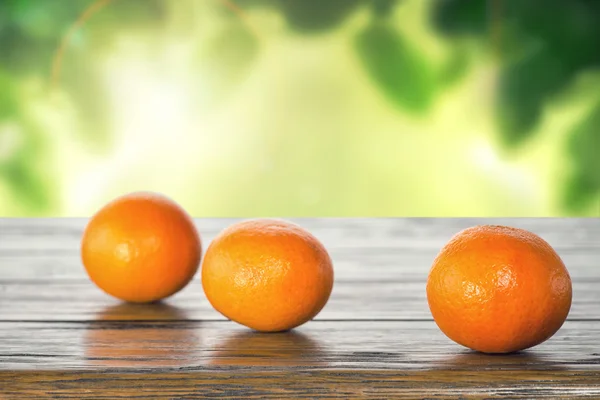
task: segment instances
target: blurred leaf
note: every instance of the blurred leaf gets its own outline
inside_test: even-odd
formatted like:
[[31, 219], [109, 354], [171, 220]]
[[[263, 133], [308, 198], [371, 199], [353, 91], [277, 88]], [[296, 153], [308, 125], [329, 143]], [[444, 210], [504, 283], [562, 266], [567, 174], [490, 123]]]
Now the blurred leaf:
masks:
[[13, 1], [14, 5], [11, 10], [11, 21], [29, 37], [36, 40], [49, 40], [56, 44], [56, 39], [62, 36], [69, 26], [74, 22], [90, 1], [75, 0], [77, 1], [61, 0], [48, 1], [40, 0], [24, 0], [22, 1]]
[[277, 0], [276, 2], [283, 13], [289, 25], [294, 29], [305, 33], [320, 32], [333, 28], [343, 22], [356, 7], [360, 3], [365, 0]]
[[10, 18], [8, 8], [8, 6], [6, 2], [1, 2], [0, 0], [0, 35], [2, 34], [2, 30], [9, 24]]
[[573, 154], [577, 163], [595, 185], [600, 189], [600, 104], [573, 130], [569, 148]]
[[[592, 0], [534, 0], [524, 1], [510, 0], [437, 0], [432, 10], [432, 19], [440, 31], [446, 34], [471, 34], [479, 39], [481, 43], [488, 45], [503, 56], [498, 97], [497, 119], [504, 141], [510, 145], [517, 145], [525, 141], [537, 124], [548, 100], [565, 89], [576, 75], [591, 67], [600, 67], [600, 2]], [[492, 21], [497, 25], [492, 33], [487, 26]], [[491, 34], [497, 35], [498, 43], [491, 43]]]
[[26, 207], [38, 211], [47, 208], [51, 203], [48, 189], [44, 180], [23, 157], [17, 162], [2, 166], [0, 173], [9, 184], [17, 198], [24, 203]]
[[167, 15], [168, 11], [168, 1], [160, 0], [114, 0], [105, 7], [93, 17], [94, 24], [101, 25], [124, 25], [128, 27], [145, 26], [150, 23], [154, 25], [158, 22], [162, 21]]
[[29, 35], [17, 26], [11, 23], [3, 29], [0, 35], [0, 49], [2, 49], [2, 58], [1, 65], [13, 74], [22, 75], [32, 73], [48, 73], [50, 69], [50, 65], [55, 45], [55, 43], [47, 40], [37, 40]]
[[2, 51], [2, 64], [13, 73], [21, 75], [34, 73], [48, 75], [53, 56], [63, 34], [76, 19], [79, 14], [90, 2], [89, 0], [56, 0], [52, 1], [36, 0], [4, 0], [2, 4], [6, 23], [0, 26], [0, 47]]
[[374, 11], [375, 15], [384, 17], [389, 16], [392, 12], [395, 6], [396, 6], [403, 0], [371, 0], [371, 7]]
[[498, 99], [498, 122], [505, 142], [510, 145], [517, 145], [526, 139], [538, 122], [544, 106], [549, 98], [555, 95], [567, 85], [574, 72], [568, 62], [556, 55], [552, 48], [543, 47], [536, 51], [507, 67], [501, 72]]
[[570, 136], [569, 148], [575, 167], [574, 173], [567, 187], [566, 205], [573, 209], [577, 209], [586, 204], [588, 200], [596, 195], [600, 194], [600, 103], [579, 125], [575, 127]]
[[435, 0], [432, 10], [432, 22], [443, 33], [452, 35], [463, 34], [481, 34], [487, 31], [488, 0]]
[[469, 65], [469, 56], [467, 51], [462, 47], [457, 46], [452, 53], [444, 65], [443, 65], [439, 75], [439, 81], [442, 86], [448, 86], [453, 84], [460, 80], [467, 73]]
[[54, 198], [51, 187], [56, 181], [47, 179], [47, 175], [50, 168], [45, 158], [47, 149], [44, 139], [35, 123], [29, 122], [24, 115], [13, 115], [12, 121], [18, 125], [18, 133], [24, 142], [16, 149], [16, 153], [8, 157], [0, 166], [0, 178], [6, 182], [14, 195], [22, 204], [23, 208], [33, 212], [43, 211], [50, 207]]
[[[526, 1], [508, 0], [436, 0], [432, 9], [432, 19], [434, 24], [442, 33], [450, 35], [459, 34], [471, 34], [479, 37], [482, 42], [489, 43], [491, 34], [501, 34], [502, 45], [506, 44], [507, 37], [511, 38], [512, 46], [525, 46], [532, 41], [548, 46], [575, 65], [581, 66], [600, 61], [600, 54], [597, 50], [600, 45], [600, 2], [593, 0], [530, 0]], [[488, 28], [491, 22], [497, 24], [498, 32], [491, 32]], [[515, 49], [503, 49], [502, 54], [512, 53]]]
[[525, 35], [531, 36], [553, 47], [558, 54], [567, 59], [573, 64], [581, 66], [593, 60], [598, 61], [598, 50], [600, 43], [600, 8], [597, 1], [581, 0], [562, 1], [532, 0], [520, 2], [516, 1], [506, 2], [505, 13], [519, 28]]
[[[563, 199], [564, 205], [571, 211], [576, 212], [587, 208], [593, 200], [598, 194], [598, 188], [590, 181], [586, 178], [585, 174], [578, 173], [574, 173], [565, 185]], [[599, 206], [598, 212], [600, 212], [600, 204]]]
[[384, 95], [397, 106], [415, 113], [421, 113], [427, 111], [433, 100], [436, 87], [435, 77], [431, 68], [424, 56], [415, 48], [410, 46], [392, 26], [380, 23], [373, 23], [358, 35], [356, 39], [356, 51], [365, 69]]
[[9, 76], [5, 74], [0, 71], [0, 121], [5, 118], [15, 116], [18, 112], [19, 105], [13, 85], [11, 80]]
[[241, 82], [246, 76], [258, 53], [259, 45], [257, 38], [240, 21], [236, 21], [221, 32], [211, 41], [209, 46], [201, 50], [196, 60], [203, 84], [206, 88], [211, 102], [217, 102], [228, 96]]

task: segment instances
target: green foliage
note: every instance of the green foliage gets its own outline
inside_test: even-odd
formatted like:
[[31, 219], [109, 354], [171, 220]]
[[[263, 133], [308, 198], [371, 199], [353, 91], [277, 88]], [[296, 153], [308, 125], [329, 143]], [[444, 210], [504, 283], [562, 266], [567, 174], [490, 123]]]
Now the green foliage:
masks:
[[[504, 142], [511, 147], [518, 146], [530, 136], [539, 122], [545, 107], [550, 101], [558, 96], [583, 72], [600, 67], [600, 1], [590, 0], [469, 0], [437, 0], [432, 13], [432, 21], [439, 31], [450, 36], [465, 35], [477, 38], [492, 51], [498, 51], [505, 56], [501, 61], [501, 71], [497, 110], [498, 126]], [[578, 209], [600, 194], [600, 185], [598, 181], [600, 152], [600, 131], [596, 128], [600, 122], [595, 113], [572, 132], [571, 154], [577, 169], [567, 184], [566, 200], [572, 209]]]
[[234, 20], [211, 40], [208, 47], [200, 50], [196, 60], [199, 75], [203, 78], [203, 90], [210, 94], [210, 104], [217, 104], [228, 97], [247, 75], [251, 66], [258, 55], [259, 47], [258, 39], [252, 31], [238, 20]]
[[437, 0], [432, 10], [432, 22], [441, 32], [447, 35], [476, 34], [483, 34], [487, 31], [488, 0]]
[[575, 211], [588, 204], [600, 191], [600, 102], [585, 119], [570, 132], [569, 150], [575, 163], [575, 168], [573, 172], [571, 181], [567, 184], [565, 200], [568, 207]]
[[49, 208], [53, 200], [53, 192], [49, 190], [48, 181], [44, 177], [44, 172], [37, 161], [43, 156], [44, 146], [40, 132], [31, 124], [27, 122], [27, 118], [22, 111], [22, 106], [19, 100], [17, 88], [7, 74], [0, 74], [0, 117], [0, 128], [5, 124], [15, 125], [18, 130], [19, 139], [22, 143], [15, 149], [13, 154], [8, 154], [5, 159], [0, 160], [0, 178], [8, 183], [16, 199], [27, 209], [35, 211], [42, 211]]
[[325, 30], [331, 29], [341, 23], [363, 0], [276, 0], [276, 5], [284, 15], [291, 28], [297, 31], [307, 33], [319, 33]]
[[18, 76], [36, 74], [42, 74], [49, 77], [52, 57], [67, 27], [77, 19], [78, 14], [82, 12], [87, 2], [79, 0], [72, 1], [62, 0], [51, 1], [35, 0], [9, 0], [1, 2], [0, 14], [5, 17], [4, 24], [0, 18], [0, 46], [3, 58], [2, 66], [11, 73]]
[[30, 35], [25, 31], [15, 24], [9, 23], [0, 30], [0, 47], [2, 50], [2, 67], [9, 71], [16, 76], [29, 75], [33, 73], [40, 73], [45, 72], [49, 75], [50, 67], [50, 62], [40, 62], [40, 59], [45, 60], [50, 60], [56, 43], [48, 39], [38, 40]]
[[454, 48], [449, 57], [442, 66], [438, 74], [438, 81], [440, 86], [447, 87], [459, 81], [468, 72], [468, 68], [470, 65], [469, 55], [467, 51], [464, 47], [457, 45]]
[[[598, 192], [597, 187], [594, 183], [587, 179], [585, 175], [578, 172], [574, 172], [564, 186], [564, 191], [562, 200], [569, 212], [578, 212], [589, 207], [597, 196]], [[597, 209], [594, 213], [600, 213], [600, 203], [597, 203]]]
[[394, 7], [399, 4], [403, 0], [239, 0], [235, 3], [244, 8], [259, 6], [275, 9], [281, 13], [285, 19], [289, 27], [295, 31], [302, 34], [318, 34], [326, 32], [337, 27], [345, 21], [352, 13], [362, 6], [367, 6], [372, 10], [374, 15], [381, 17], [386, 17], [390, 15]]
[[576, 68], [583, 68], [600, 62], [600, 54], [598, 50], [600, 43], [600, 3], [593, 0], [558, 0], [544, 1], [540, 0], [520, 1], [511, 1], [502, 1], [499, 10], [503, 13], [497, 16], [501, 22], [514, 25], [513, 29], [518, 30], [522, 37], [521, 46], [528, 38], [544, 43], [568, 63]]
[[[575, 75], [588, 68], [600, 66], [600, 2], [585, 0], [566, 1], [562, 0], [532, 0], [528, 1], [512, 0], [472, 0], [437, 0], [431, 19], [441, 32], [451, 35], [469, 35], [477, 37], [493, 51], [501, 50], [502, 54], [517, 55], [502, 59], [503, 68], [499, 93], [499, 121], [502, 132], [508, 144], [519, 144], [537, 124], [542, 110], [547, 102], [567, 86]], [[493, 48], [502, 45], [501, 49]]]
[[372, 0], [370, 3], [371, 8], [375, 16], [382, 17], [386, 17], [390, 15], [393, 11], [395, 6], [397, 6], [402, 0]]
[[365, 69], [373, 81], [389, 100], [402, 109], [417, 113], [422, 113], [428, 110], [433, 100], [436, 86], [435, 77], [428, 62], [420, 52], [406, 40], [388, 23], [375, 21], [359, 34], [356, 39], [356, 50]]
[[[132, 31], [137, 29], [152, 28], [165, 17], [166, 9], [165, 2], [161, 0], [114, 0], [104, 7], [98, 9], [75, 33], [66, 44], [62, 57], [61, 68], [57, 83], [68, 93], [76, 104], [81, 118], [82, 127], [79, 131], [96, 146], [109, 143], [110, 134], [109, 126], [108, 105], [104, 88], [97, 74], [96, 57], [103, 49], [110, 47], [123, 28]], [[15, 77], [28, 76], [36, 76], [50, 82], [53, 63], [65, 36], [83, 14], [94, 2], [90, 0], [4, 0], [0, 6], [0, 14], [5, 16], [4, 24], [0, 21], [0, 46], [3, 58], [2, 67]]]
[[0, 70], [0, 122], [16, 114], [19, 106], [18, 101], [16, 97], [14, 86], [11, 81], [8, 75], [2, 73], [2, 70]]
[[9, 182], [14, 195], [24, 208], [36, 211], [42, 211], [46, 210], [51, 206], [53, 199], [51, 196], [51, 191], [48, 186], [48, 182], [40, 171], [32, 167], [31, 163], [33, 160], [27, 158], [21, 157], [18, 161], [2, 167], [1, 174], [5, 180]]
[[10, 20], [23, 33], [33, 39], [40, 41], [52, 42], [77, 18], [89, 1], [77, 0], [73, 1], [61, 0], [50, 1], [36, 0], [8, 0]]
[[114, 0], [97, 12], [87, 21], [82, 29], [86, 46], [92, 49], [96, 52], [103, 48], [110, 48], [115, 38], [119, 37], [122, 32], [134, 32], [139, 31], [152, 30], [161, 25], [165, 21], [168, 14], [168, 0]]
[[541, 47], [528, 56], [506, 66], [501, 72], [498, 99], [498, 123], [503, 133], [503, 138], [508, 145], [517, 145], [527, 138], [539, 121], [544, 105], [548, 99], [561, 91], [569, 83], [575, 72], [562, 57], [547, 47]]
[[318, 34], [323, 33], [335, 28], [345, 21], [348, 16], [362, 4], [371, 4], [381, 6], [390, 2], [397, 2], [401, 0], [238, 0], [233, 2], [244, 9], [256, 7], [274, 9], [281, 13], [289, 27], [295, 31], [302, 34]]
[[[516, 147], [523, 143], [535, 132], [546, 105], [561, 94], [582, 73], [600, 67], [600, 0], [433, 0], [431, 20], [440, 34], [448, 38], [449, 58], [439, 69], [388, 19], [401, 0], [233, 0], [240, 8], [265, 7], [277, 10], [285, 20], [289, 28], [302, 35], [327, 33], [344, 23], [352, 13], [362, 8], [371, 10], [372, 21], [354, 37], [354, 46], [359, 62], [377, 90], [402, 112], [423, 115], [429, 110], [439, 92], [465, 75], [471, 62], [469, 51], [460, 45], [462, 37], [478, 41], [482, 48], [502, 57], [499, 61], [501, 70], [496, 110], [499, 133], [508, 147]], [[50, 158], [41, 133], [24, 112], [17, 83], [34, 78], [49, 81], [53, 60], [65, 35], [94, 0], [0, 0], [0, 125], [7, 121], [18, 124], [24, 139], [18, 153], [0, 162], [0, 178], [8, 182], [13, 193], [28, 209], [38, 211], [51, 208], [55, 199], [55, 179], [44, 165]], [[153, 33], [160, 37], [174, 0], [115, 0], [89, 18], [71, 39], [65, 50], [59, 84], [76, 106], [79, 128], [85, 142], [97, 149], [101, 145], [110, 146], [111, 119], [107, 89], [97, 62], [105, 50], [111, 50], [117, 38], [124, 33]], [[221, 5], [230, 15], [229, 25], [205, 42], [209, 44], [199, 49], [194, 61], [212, 105], [219, 104], [233, 94], [247, 76], [259, 53], [259, 40], [243, 23], [239, 16]], [[564, 190], [565, 203], [573, 210], [582, 210], [600, 195], [600, 104], [596, 109], [570, 133], [568, 150], [573, 163], [573, 170]]]

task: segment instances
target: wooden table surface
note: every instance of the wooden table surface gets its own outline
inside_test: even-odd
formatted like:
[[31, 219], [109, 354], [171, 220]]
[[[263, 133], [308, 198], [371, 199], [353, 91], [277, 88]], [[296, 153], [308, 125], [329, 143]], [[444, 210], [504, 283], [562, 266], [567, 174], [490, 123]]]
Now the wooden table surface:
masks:
[[[336, 279], [330, 302], [315, 319], [289, 333], [259, 334], [227, 320], [212, 309], [202, 293], [199, 275], [181, 292], [159, 305], [140, 306], [124, 304], [104, 294], [87, 279], [79, 258], [79, 243], [86, 219], [0, 219], [0, 398], [157, 398], [182, 399], [210, 397], [239, 398], [466, 398], [559, 398], [600, 398], [600, 219], [293, 219], [320, 238], [334, 259]], [[426, 301], [425, 284], [429, 267], [442, 245], [458, 230], [481, 223], [503, 224], [526, 228], [542, 236], [558, 251], [571, 273], [574, 289], [573, 305], [567, 322], [552, 339], [528, 351], [510, 355], [485, 355], [470, 351], [446, 339], [432, 320]], [[205, 247], [217, 232], [236, 220], [228, 219], [196, 219]]]

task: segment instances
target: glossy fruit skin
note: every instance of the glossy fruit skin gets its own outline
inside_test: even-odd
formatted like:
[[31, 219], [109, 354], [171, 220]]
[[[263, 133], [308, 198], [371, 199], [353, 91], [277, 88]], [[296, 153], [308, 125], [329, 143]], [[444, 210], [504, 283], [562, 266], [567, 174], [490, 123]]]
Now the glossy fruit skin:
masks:
[[568, 271], [559, 256], [549, 244], [538, 236], [526, 230], [500, 226], [477, 226], [460, 231], [444, 246], [436, 258], [430, 271], [427, 283], [427, 299], [435, 322], [445, 335], [463, 346], [485, 353], [509, 353], [530, 348], [543, 342], [555, 334], [563, 324], [570, 310], [572, 297], [572, 284]]
[[176, 293], [189, 283], [198, 269], [201, 257], [201, 239], [190, 216], [175, 202], [159, 194], [144, 192], [136, 192], [118, 198], [107, 204], [92, 217], [85, 229], [81, 245], [81, 256], [83, 264], [90, 278], [97, 286], [110, 295], [128, 302], [143, 303], [158, 301]]
[[297, 225], [284, 221], [269, 219], [257, 219], [237, 223], [222, 231], [211, 243], [207, 250], [202, 265], [202, 282], [204, 291], [211, 305], [219, 312], [228, 318], [257, 331], [270, 332], [290, 330], [308, 321], [318, 314], [327, 302], [332, 291], [334, 276], [332, 262], [324, 246], [311, 234]]

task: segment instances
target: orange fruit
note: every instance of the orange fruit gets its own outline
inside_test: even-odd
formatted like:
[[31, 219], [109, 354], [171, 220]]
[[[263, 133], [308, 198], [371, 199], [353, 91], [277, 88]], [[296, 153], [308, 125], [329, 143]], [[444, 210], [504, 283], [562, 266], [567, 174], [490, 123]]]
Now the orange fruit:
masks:
[[332, 290], [334, 274], [331, 260], [324, 246], [311, 234], [297, 225], [283, 221], [267, 219], [245, 221], [234, 224], [223, 231], [212, 241], [205, 255], [201, 271], [203, 288], [210, 303], [216, 310], [231, 320], [258, 331], [285, 331], [301, 325], [316, 316], [325, 305]]
[[90, 278], [97, 286], [110, 295], [126, 301], [139, 303], [156, 301], [172, 295], [180, 290], [188, 284], [198, 269], [201, 255], [201, 243], [199, 235], [192, 220], [182, 208], [170, 199], [154, 193], [133, 193], [116, 199], [105, 206], [92, 217], [84, 231], [81, 247], [82, 262]]
[[427, 284], [427, 299], [435, 322], [446, 336], [464, 346], [484, 353], [507, 353], [523, 350], [539, 344], [550, 338], [560, 329], [570, 310], [572, 295], [571, 277], [559, 256], [549, 244], [537, 235], [526, 230], [501, 226], [475, 226], [459, 232], [445, 245], [437, 256], [429, 273]]

